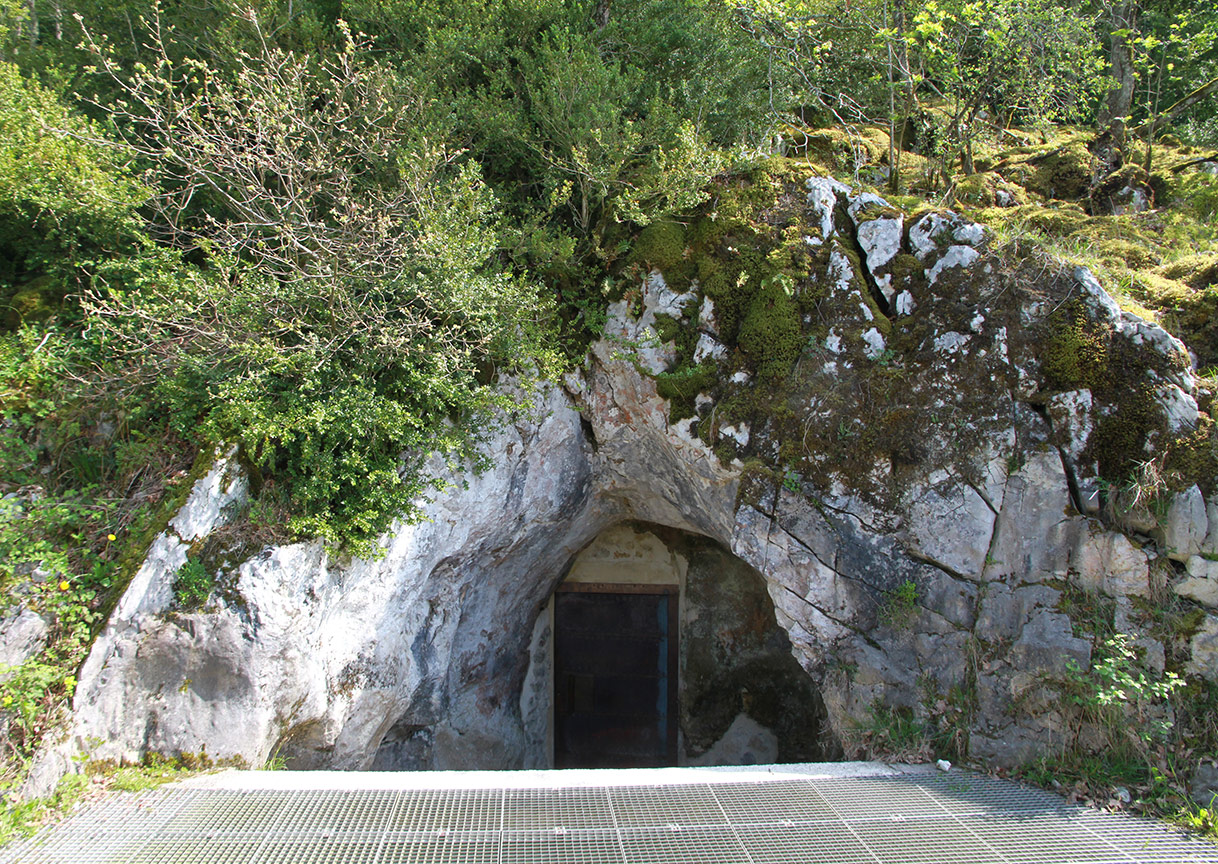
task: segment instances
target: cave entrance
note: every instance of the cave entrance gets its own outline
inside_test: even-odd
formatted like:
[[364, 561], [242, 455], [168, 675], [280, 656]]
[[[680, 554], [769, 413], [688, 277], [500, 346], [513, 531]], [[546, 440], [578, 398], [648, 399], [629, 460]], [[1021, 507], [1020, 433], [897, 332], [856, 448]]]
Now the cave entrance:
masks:
[[786, 631], [778, 624], [764, 578], [736, 555], [710, 538], [650, 523], [623, 522], [606, 529], [577, 555], [538, 620], [529, 654], [534, 658], [522, 696], [522, 718], [539, 767], [648, 767], [817, 761], [838, 758], [837, 745], [828, 737], [824, 706], [818, 688], [792, 655]]
[[559, 768], [606, 768], [651, 767], [677, 764], [677, 695], [679, 643], [678, 586], [568, 582], [556, 592], [554, 613], [555, 675], [555, 766]]

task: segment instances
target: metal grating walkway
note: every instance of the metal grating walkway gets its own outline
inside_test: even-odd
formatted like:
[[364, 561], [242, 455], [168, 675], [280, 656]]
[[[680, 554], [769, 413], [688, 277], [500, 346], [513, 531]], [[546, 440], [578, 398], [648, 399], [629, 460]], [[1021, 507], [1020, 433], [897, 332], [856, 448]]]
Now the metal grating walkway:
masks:
[[105, 799], [35, 837], [0, 851], [2, 864], [420, 864], [675, 864], [679, 862], [762, 864], [918, 864], [1029, 862], [1218, 862], [1218, 846], [1179, 833], [1153, 821], [1070, 806], [1054, 795], [970, 773], [901, 772], [878, 776], [825, 776], [774, 766], [775, 772], [657, 773], [658, 782], [638, 783], [639, 772], [600, 772], [592, 784], [562, 786], [563, 772], [532, 772], [543, 784], [511, 786], [512, 773], [494, 775], [501, 788], [486, 788], [486, 777], [462, 787], [460, 775], [449, 775], [444, 788], [426, 788], [427, 775], [416, 775], [400, 788], [375, 788], [377, 781], [364, 779], [352, 788], [309, 788], [311, 775], [277, 771], [272, 781], [254, 778], [247, 788], [199, 788], [188, 784]]

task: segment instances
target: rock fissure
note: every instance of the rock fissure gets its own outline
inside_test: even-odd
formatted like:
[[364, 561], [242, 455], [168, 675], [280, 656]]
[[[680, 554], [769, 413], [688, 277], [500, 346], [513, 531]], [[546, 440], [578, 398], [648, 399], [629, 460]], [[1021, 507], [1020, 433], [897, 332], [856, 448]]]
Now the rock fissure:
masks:
[[[779, 521], [775, 520], [770, 524], [776, 525], [786, 539], [795, 544], [821, 565], [837, 575], [841, 575], [837, 568], [838, 560], [838, 554], [836, 546], [833, 551], [833, 563], [831, 564], [824, 559], [819, 551], [783, 527]], [[773, 530], [766, 537], [767, 544], [773, 544]]]
[[[860, 261], [859, 274], [863, 280], [870, 296], [880, 312], [886, 319], [891, 317], [892, 309], [887, 296], [881, 289], [873, 271], [869, 265], [868, 254], [860, 242], [858, 235], [858, 226], [846, 206], [838, 203], [839, 213], [834, 223], [837, 234]], [[898, 247], [897, 254], [901, 251]]]
[[817, 498], [815, 503], [817, 507], [822, 507], [847, 518], [855, 520], [859, 526], [877, 534], [883, 533], [885, 529], [882, 527], [867, 521], [864, 517], [845, 507], [837, 506], [822, 498]]
[[1063, 472], [1072, 506], [1077, 513], [1086, 513], [1083, 504], [1083, 500], [1073, 465], [1061, 446], [1055, 446], [1062, 461]]
[[911, 545], [906, 545], [906, 551], [909, 557], [914, 560], [935, 568], [956, 581], [961, 582], [974, 582], [977, 580], [971, 580], [962, 573], [939, 561]]
[[813, 609], [827, 620], [852, 633], [863, 640], [871, 647], [881, 651], [883, 647], [872, 638], [866, 629], [850, 622], [837, 617], [827, 611], [814, 602], [801, 595], [789, 587], [781, 584], [779, 588], [789, 594], [803, 604]]
[[999, 513], [999, 507], [995, 505], [984, 489], [980, 487], [972, 481], [962, 477], [962, 480], [985, 504], [996, 517]]

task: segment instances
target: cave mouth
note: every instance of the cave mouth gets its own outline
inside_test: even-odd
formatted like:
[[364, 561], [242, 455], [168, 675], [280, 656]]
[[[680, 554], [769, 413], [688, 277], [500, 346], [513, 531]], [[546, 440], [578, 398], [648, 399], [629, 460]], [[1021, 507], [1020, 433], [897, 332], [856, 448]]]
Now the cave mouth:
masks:
[[832, 737], [819, 689], [792, 655], [788, 636], [778, 622], [762, 575], [711, 538], [649, 523], [623, 522], [606, 529], [576, 556], [543, 612], [544, 625], [537, 630], [550, 649], [548, 753], [548, 763], [559, 768], [650, 767], [678, 765], [729, 765], [822, 761], [840, 758], [840, 748]]

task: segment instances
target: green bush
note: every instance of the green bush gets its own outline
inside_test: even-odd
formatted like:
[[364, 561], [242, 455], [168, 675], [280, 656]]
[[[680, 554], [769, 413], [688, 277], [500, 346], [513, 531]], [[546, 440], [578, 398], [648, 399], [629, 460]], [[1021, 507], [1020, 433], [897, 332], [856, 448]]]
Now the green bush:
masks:
[[1118, 633], [1105, 640], [1097, 647], [1089, 669], [1083, 669], [1073, 658], [1067, 661], [1066, 691], [1068, 699], [1082, 710], [1082, 718], [1093, 722], [1109, 736], [1109, 748], [1131, 747], [1146, 753], [1150, 747], [1168, 741], [1173, 733], [1173, 724], [1168, 713], [1156, 710], [1156, 706], [1167, 705], [1185, 683], [1175, 672], [1167, 671], [1159, 675], [1146, 668], [1139, 657], [1129, 636]]
[[[99, 127], [72, 112], [49, 91], [22, 76], [14, 64], [0, 62], [0, 302], [12, 306], [15, 293], [48, 270], [58, 274], [53, 285], [43, 284], [38, 298], [28, 294], [16, 304], [30, 310], [47, 301], [58, 302], [67, 289], [63, 282], [68, 271], [86, 256], [123, 244], [139, 230], [134, 209], [147, 195], [130, 175], [118, 150], [97, 143], [105, 138]], [[18, 314], [8, 325], [17, 326], [25, 316]]]

